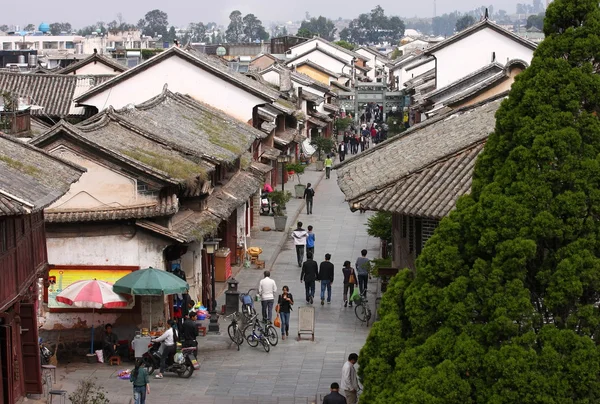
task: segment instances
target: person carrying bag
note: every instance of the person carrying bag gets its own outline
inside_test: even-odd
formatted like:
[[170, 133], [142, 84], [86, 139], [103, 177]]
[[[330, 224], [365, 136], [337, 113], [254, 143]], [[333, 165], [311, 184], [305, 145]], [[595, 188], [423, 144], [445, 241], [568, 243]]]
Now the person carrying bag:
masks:
[[350, 295], [350, 299], [349, 306], [352, 307], [353, 297], [355, 290], [355, 286], [357, 283], [357, 279], [355, 271], [351, 266], [351, 261], [345, 261], [342, 270], [344, 278], [343, 287], [344, 307], [348, 307], [348, 291]]
[[285, 340], [289, 335], [289, 325], [290, 313], [292, 310], [292, 306], [294, 303], [293, 297], [291, 293], [289, 293], [289, 287], [285, 285], [282, 289], [282, 293], [283, 294], [279, 295], [278, 302], [276, 309], [278, 310], [278, 318], [281, 317], [280, 325], [274, 324], [277, 327], [281, 327], [282, 340]]

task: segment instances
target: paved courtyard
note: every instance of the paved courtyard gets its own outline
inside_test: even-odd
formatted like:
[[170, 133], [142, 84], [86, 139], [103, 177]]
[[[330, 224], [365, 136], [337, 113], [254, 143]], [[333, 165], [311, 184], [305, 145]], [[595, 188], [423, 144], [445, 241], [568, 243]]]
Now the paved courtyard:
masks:
[[[370, 258], [378, 254], [378, 240], [368, 236], [365, 224], [369, 214], [351, 213], [337, 185], [334, 171], [328, 181], [321, 172], [316, 172], [311, 168], [302, 178], [303, 182], [318, 183], [312, 215], [308, 216], [303, 208], [298, 218], [305, 226], [313, 225], [316, 236], [315, 258], [323, 261], [325, 253], [331, 253], [336, 275], [332, 290], [332, 303], [321, 306], [318, 297], [315, 301], [315, 341], [296, 339], [298, 325], [297, 308], [304, 305], [304, 285], [300, 283], [300, 269], [295, 262], [295, 250], [291, 238], [282, 243], [281, 233], [261, 232], [249, 244], [263, 247], [265, 258], [279, 289], [287, 284], [296, 301], [290, 323], [290, 339], [282, 341], [267, 354], [261, 347], [253, 348], [244, 343], [239, 352], [229, 339], [226, 330], [228, 323], [221, 318], [221, 335], [210, 335], [199, 338], [199, 359], [201, 367], [190, 379], [182, 379], [168, 373], [163, 380], [152, 380], [148, 403], [181, 402], [192, 400], [197, 403], [312, 403], [322, 394], [327, 393], [331, 382], [339, 382], [342, 367], [349, 353], [359, 352], [370, 330], [357, 320], [353, 309], [343, 307], [341, 266], [344, 260], [350, 260], [353, 264], [361, 249], [368, 248]], [[107, 389], [110, 402], [128, 404], [131, 398], [131, 384], [116, 377], [118, 370], [131, 368], [131, 363], [116, 367], [98, 364], [59, 364], [57, 387], [73, 392], [78, 380], [91, 376]], [[241, 292], [257, 286], [263, 271], [247, 267], [236, 276]], [[293, 213], [303, 207], [301, 200], [294, 200], [288, 205], [289, 227], [293, 226]], [[271, 217], [262, 217], [261, 224], [273, 226]], [[369, 287], [374, 291], [378, 286], [374, 280]], [[316, 295], [320, 294], [320, 285], [317, 281]], [[222, 295], [219, 304], [225, 304]], [[293, 189], [290, 183], [286, 189]]]

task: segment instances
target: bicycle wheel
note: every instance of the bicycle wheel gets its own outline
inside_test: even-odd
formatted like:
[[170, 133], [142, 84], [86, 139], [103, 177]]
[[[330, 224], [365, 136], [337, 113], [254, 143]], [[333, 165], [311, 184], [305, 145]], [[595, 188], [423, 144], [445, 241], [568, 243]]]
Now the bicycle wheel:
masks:
[[365, 306], [362, 304], [356, 306], [355, 311], [356, 316], [360, 321], [365, 322], [367, 321], [367, 318]]
[[236, 335], [238, 327], [237, 324], [231, 323], [228, 327], [227, 331], [230, 338], [233, 342], [236, 342]]
[[266, 333], [265, 335], [269, 342], [271, 346], [276, 346], [278, 342], [278, 335], [277, 331], [275, 327], [269, 324], [266, 328]]
[[256, 323], [251, 323], [249, 324], [248, 324], [243, 328], [242, 333], [244, 339], [248, 337], [250, 335], [252, 335], [255, 330]]
[[239, 327], [236, 329], [236, 333], [234, 342], [239, 346], [242, 344], [243, 344], [244, 338], [242, 331]]
[[267, 354], [270, 350], [270, 345], [269, 341], [265, 339], [261, 339], [261, 342], [263, 346], [263, 348]]
[[252, 335], [248, 335], [246, 338], [247, 343], [252, 347], [254, 347], [258, 346], [259, 340], [254, 334], [250, 334]]

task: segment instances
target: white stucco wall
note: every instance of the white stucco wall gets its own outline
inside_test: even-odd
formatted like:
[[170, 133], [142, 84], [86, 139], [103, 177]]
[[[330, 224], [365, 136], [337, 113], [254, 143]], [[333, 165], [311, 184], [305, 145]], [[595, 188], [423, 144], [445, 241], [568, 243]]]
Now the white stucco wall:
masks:
[[350, 65], [353, 56], [346, 53], [330, 45], [323, 41], [315, 40], [310, 40], [299, 45], [291, 50], [290, 56], [293, 57], [297, 56], [317, 47], [321, 48], [330, 53], [341, 58], [346, 61]]
[[492, 62], [492, 53], [495, 52], [496, 61], [501, 64], [505, 64], [510, 59], [521, 59], [530, 64], [533, 54], [533, 50], [489, 28], [485, 28], [466, 37], [435, 52], [434, 55], [437, 59], [437, 88], [441, 88], [487, 65]]
[[72, 74], [81, 75], [116, 75], [120, 72], [115, 72], [114, 69], [102, 63], [94, 63], [92, 62], [85, 65], [78, 69]]
[[350, 63], [345, 64], [321, 52], [315, 51], [293, 61], [290, 65], [295, 65], [299, 64], [304, 61], [309, 60], [316, 64], [321, 66], [335, 73], [344, 73], [351, 74], [351, 68]]
[[400, 88], [402, 88], [407, 81], [424, 73], [434, 68], [435, 66], [435, 62], [436, 61], [432, 60], [422, 65], [410, 70], [405, 70], [401, 79]]
[[267, 102], [260, 98], [195, 66], [179, 57], [174, 55], [109, 88], [85, 100], [82, 104], [96, 106], [100, 111], [111, 105], [115, 108], [121, 108], [132, 103], [136, 104], [141, 103], [161, 93], [166, 83], [170, 91], [189, 95], [200, 101], [222, 110], [242, 121], [247, 122], [252, 119], [252, 111], [255, 106]]
[[280, 77], [279, 73], [273, 70], [270, 71], [265, 73], [262, 73], [262, 76], [265, 80], [267, 82], [274, 85], [279, 86], [280, 84]]
[[72, 162], [87, 169], [78, 182], [72, 184], [68, 192], [48, 208], [51, 209], [88, 209], [106, 207], [117, 207], [152, 202], [156, 198], [138, 196], [136, 179], [125, 175], [102, 164], [84, 157], [66, 146], [62, 145], [49, 151], [52, 154]]
[[355, 51], [369, 60], [366, 65], [372, 69], [366, 73], [368, 77], [374, 80], [376, 76], [376, 71], [375, 67], [383, 68], [385, 72], [389, 74], [389, 69], [387, 65], [385, 65], [379, 57], [377, 57], [370, 52], [363, 49], [359, 49]]

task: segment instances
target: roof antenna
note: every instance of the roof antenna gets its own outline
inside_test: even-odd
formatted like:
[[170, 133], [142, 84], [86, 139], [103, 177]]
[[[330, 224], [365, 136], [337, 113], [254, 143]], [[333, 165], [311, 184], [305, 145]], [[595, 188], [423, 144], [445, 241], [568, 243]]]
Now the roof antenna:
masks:
[[95, 47], [93, 50], [94, 55], [95, 54], [97, 54], [97, 50]]
[[488, 8], [485, 9], [484, 19], [487, 20], [489, 19]]

